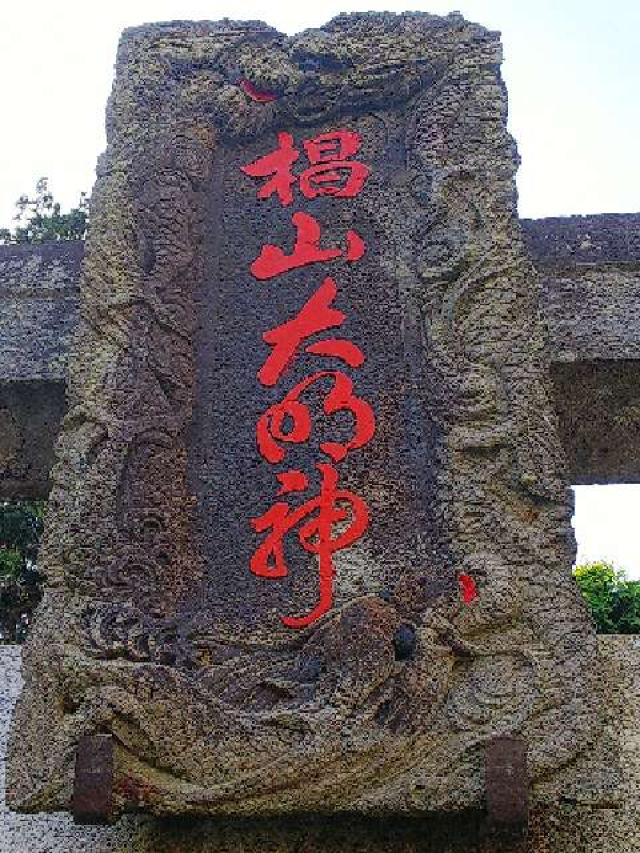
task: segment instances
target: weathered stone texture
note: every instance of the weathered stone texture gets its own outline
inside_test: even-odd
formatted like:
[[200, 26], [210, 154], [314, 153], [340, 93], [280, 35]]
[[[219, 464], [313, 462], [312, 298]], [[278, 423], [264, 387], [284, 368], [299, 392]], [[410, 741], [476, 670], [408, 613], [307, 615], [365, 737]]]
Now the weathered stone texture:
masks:
[[0, 645], [0, 757], [0, 853], [112, 853], [131, 849], [128, 845], [133, 836], [131, 826], [124, 822], [118, 828], [96, 829], [74, 826], [72, 819], [68, 814], [45, 815], [18, 815], [9, 810], [5, 802], [5, 759], [11, 719], [15, 703], [22, 687], [20, 646]]
[[[116, 744], [115, 810], [263, 817], [313, 811], [386, 815], [483, 811], [485, 745], [499, 734], [526, 740], [534, 803], [573, 794], [572, 766], [597, 734], [600, 721], [592, 685], [595, 635], [569, 570], [573, 558], [572, 509], [551, 396], [536, 278], [522, 242], [515, 206], [516, 149], [506, 130], [506, 93], [498, 72], [502, 52], [497, 34], [452, 16], [370, 14], [339, 17], [323, 28], [288, 39], [262, 24], [233, 22], [153, 25], [124, 33], [108, 115], [108, 150], [100, 164], [82, 278], [82, 317], [69, 366], [69, 410], [61, 432], [42, 561], [50, 585], [25, 652], [26, 688], [18, 707], [10, 766], [10, 801], [23, 811], [69, 808], [75, 749], [81, 736], [112, 733]], [[209, 374], [223, 370], [214, 325], [204, 315], [247, 293], [248, 282], [227, 274], [229, 263], [248, 265], [262, 236], [251, 227], [236, 262], [248, 200], [256, 191], [248, 182], [229, 188], [229, 171], [270, 147], [279, 129], [303, 138], [346, 125], [361, 133], [373, 177], [349, 213], [372, 247], [360, 275], [340, 266], [355, 318], [364, 317], [398, 344], [387, 352], [398, 381], [377, 389], [378, 443], [350, 473], [376, 511], [367, 545], [339, 566], [335, 610], [303, 633], [287, 633], [278, 621], [277, 595], [251, 576], [235, 539], [223, 551], [215, 535], [238, 503], [238, 477], [218, 446], [244, 426], [229, 423], [206, 439], [212, 418], [223, 424], [230, 387]], [[251, 102], [237, 84], [239, 76], [283, 96], [269, 104]], [[474, 577], [480, 595], [471, 607], [462, 603], [456, 579], [460, 572]], [[318, 208], [336, 228], [345, 226], [344, 209], [332, 202]], [[411, 654], [398, 656], [396, 638], [403, 628], [415, 636]], [[220, 311], [220, 339], [244, 317]], [[272, 296], [281, 323], [287, 318], [284, 284]], [[299, 608], [309, 593], [303, 582], [293, 602]], [[406, 467], [391, 463], [395, 446]], [[244, 339], [243, 359], [256, 358]], [[207, 343], [218, 361], [207, 363]], [[267, 204], [264, 219], [278, 219]]]
[[604, 266], [608, 264], [628, 264], [637, 265], [640, 261], [640, 213], [625, 213], [621, 214], [597, 214], [541, 218], [536, 220], [521, 219], [524, 239], [532, 259], [539, 269], [550, 267], [575, 268], [582, 265]]
[[559, 416], [562, 440], [571, 481], [577, 484], [640, 481], [640, 215], [626, 214], [544, 219], [536, 221], [524, 220], [522, 224], [530, 254], [540, 272], [542, 308], [549, 332], [555, 407]]
[[[527, 846], [515, 846], [477, 837], [487, 831], [477, 816], [456, 817], [433, 824], [402, 820], [382, 821], [307, 816], [298, 822], [253, 822], [169, 821], [146, 818], [124, 818], [115, 827], [93, 828], [74, 826], [70, 815], [20, 815], [10, 812], [3, 803], [0, 807], [0, 853], [195, 853], [376, 853], [559, 853], [637, 853], [640, 836], [640, 813], [637, 800], [640, 778], [640, 638], [615, 636], [598, 638], [598, 687], [606, 696], [606, 726], [609, 745], [613, 741], [621, 758], [613, 785], [601, 778], [601, 789], [584, 790], [582, 802], [568, 802], [534, 812]], [[4, 688], [0, 696], [0, 792], [3, 788], [4, 758], [12, 710], [21, 687], [19, 647], [0, 646], [0, 682]]]
[[0, 383], [20, 381], [46, 380], [66, 382], [68, 349], [78, 321], [78, 298], [80, 265], [83, 257], [83, 244], [79, 242], [63, 242], [32, 246], [0, 246]]
[[598, 360], [640, 360], [640, 215], [625, 214], [522, 220], [522, 227], [529, 254], [539, 271], [541, 283], [541, 303], [549, 331], [551, 353], [553, 362], [588, 362]]
[[30, 381], [0, 383], [0, 500], [9, 499], [46, 498], [49, 494], [54, 445], [66, 407], [64, 382]]
[[598, 675], [595, 688], [602, 698], [603, 724], [601, 734], [576, 768], [582, 780], [576, 788], [574, 796], [567, 797], [546, 812], [541, 812], [533, 826], [531, 847], [537, 853], [634, 853], [640, 849], [640, 737], [640, 636], [599, 636], [598, 641]]
[[575, 484], [640, 483], [640, 360], [595, 360], [588, 362], [562, 362], [552, 365], [552, 372], [555, 408], [559, 416], [561, 437], [565, 451], [570, 480]]
[[79, 243], [62, 243], [37, 246], [0, 246], [0, 499], [19, 497], [46, 497], [50, 487], [49, 475], [53, 458], [53, 447], [65, 409], [65, 391], [68, 349], [78, 321], [78, 278], [84, 247]]

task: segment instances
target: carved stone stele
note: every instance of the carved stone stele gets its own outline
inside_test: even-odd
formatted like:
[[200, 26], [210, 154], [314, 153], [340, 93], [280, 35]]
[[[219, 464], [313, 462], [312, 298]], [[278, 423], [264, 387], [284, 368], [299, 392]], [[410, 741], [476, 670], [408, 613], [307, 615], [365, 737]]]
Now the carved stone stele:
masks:
[[[516, 211], [516, 146], [507, 131], [499, 36], [458, 16], [357, 14], [290, 38], [256, 22], [164, 23], [126, 30], [118, 52], [116, 83], [108, 107], [108, 149], [99, 162], [82, 283], [82, 317], [70, 362], [69, 407], [58, 443], [43, 559], [49, 585], [25, 653], [26, 684], [14, 726], [8, 783], [11, 806], [26, 811], [70, 808], [76, 747], [83, 736], [112, 735], [115, 751], [113, 812], [139, 808], [162, 814], [266, 814], [308, 811], [415, 812], [480, 808], [484, 802], [484, 748], [496, 736], [523, 738], [534, 796], [565, 792], [563, 773], [595, 736], [597, 719], [591, 691], [592, 627], [572, 580], [571, 495], [564, 475], [548, 387], [548, 367], [534, 271], [524, 252]], [[353, 548], [336, 554], [335, 600], [330, 613], [301, 632], [283, 626], [279, 616], [307, 611], [317, 596], [316, 566], [296, 555], [288, 577], [277, 582], [251, 575], [248, 561], [257, 541], [249, 523], [274, 500], [273, 475], [257, 454], [253, 432], [258, 413], [273, 401], [254, 379], [267, 350], [260, 333], [294, 315], [327, 273], [335, 277], [350, 337], [367, 353], [358, 381], [378, 420], [375, 438], [344, 462], [344, 478], [371, 508], [371, 527]], [[322, 245], [335, 246], [350, 227], [363, 236], [368, 249], [361, 262], [293, 272], [275, 282], [257, 282], [247, 270], [265, 242], [291, 249], [291, 209], [256, 197], [257, 184], [239, 169], [275, 148], [277, 133], [290, 132], [296, 144], [339, 127], [359, 133], [370, 177], [357, 199], [317, 198], [306, 208], [326, 226]], [[465, 604], [458, 584], [461, 574], [473, 579], [479, 597]], [[255, 100], [250, 93], [271, 92], [273, 100]]]

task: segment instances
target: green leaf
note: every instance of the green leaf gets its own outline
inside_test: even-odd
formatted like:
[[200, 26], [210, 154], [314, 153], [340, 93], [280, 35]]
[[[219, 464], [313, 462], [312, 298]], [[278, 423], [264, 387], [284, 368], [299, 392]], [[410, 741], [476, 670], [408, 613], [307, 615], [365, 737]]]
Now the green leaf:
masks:
[[575, 567], [574, 574], [577, 584], [590, 607], [597, 632], [605, 634], [627, 634], [640, 633], [640, 582], [628, 580], [624, 571], [605, 561], [595, 561]]

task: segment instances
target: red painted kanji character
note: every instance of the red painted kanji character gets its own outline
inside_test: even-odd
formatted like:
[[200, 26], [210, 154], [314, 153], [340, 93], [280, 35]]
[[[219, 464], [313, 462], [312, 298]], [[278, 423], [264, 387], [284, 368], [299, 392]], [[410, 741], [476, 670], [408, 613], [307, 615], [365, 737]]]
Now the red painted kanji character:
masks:
[[[320, 443], [320, 449], [335, 462], [342, 461], [349, 451], [363, 447], [372, 439], [375, 431], [375, 418], [371, 405], [353, 394], [353, 381], [341, 371], [319, 371], [304, 379], [291, 389], [282, 401], [270, 407], [259, 419], [256, 432], [258, 447], [262, 456], [272, 464], [281, 462], [285, 455], [280, 443], [304, 443], [309, 439], [311, 432], [311, 419], [308, 406], [299, 399], [301, 394], [315, 383], [324, 379], [331, 379], [333, 384], [324, 401], [323, 408], [327, 416], [340, 412], [349, 412], [353, 418], [353, 437], [346, 443], [330, 441]], [[364, 358], [358, 348], [354, 347], [363, 362]]]
[[[330, 464], [318, 463], [316, 467], [321, 476], [320, 492], [318, 496], [307, 501], [296, 509], [292, 509], [287, 501], [276, 502], [268, 511], [258, 518], [252, 520], [252, 526], [257, 533], [269, 532], [251, 557], [251, 571], [257, 576], [271, 578], [283, 578], [289, 573], [284, 554], [284, 537], [298, 525], [306, 520], [298, 530], [298, 540], [305, 551], [318, 557], [319, 565], [319, 601], [307, 615], [298, 617], [281, 617], [282, 624], [291, 628], [305, 628], [329, 611], [333, 603], [334, 553], [351, 545], [363, 535], [369, 525], [369, 510], [364, 500], [352, 492], [338, 489], [338, 473]], [[286, 493], [305, 490], [307, 483], [305, 475], [298, 471], [282, 474], [280, 480]], [[333, 533], [337, 524], [340, 532]], [[292, 475], [290, 482], [286, 480], [287, 475]]]
[[289, 205], [293, 202], [292, 186], [297, 180], [291, 169], [299, 156], [298, 150], [294, 148], [292, 135], [286, 132], [278, 133], [278, 149], [242, 167], [241, 171], [252, 177], [271, 177], [258, 191], [258, 198], [265, 199], [276, 193], [283, 205]]
[[[301, 344], [308, 338], [327, 329], [341, 326], [346, 319], [346, 315], [331, 305], [337, 294], [337, 286], [333, 279], [327, 276], [316, 291], [302, 307], [296, 317], [264, 333], [262, 339], [273, 348], [257, 374], [259, 381], [266, 386], [272, 386], [276, 384], [294, 357]], [[364, 356], [361, 350], [350, 341], [340, 338], [327, 338], [323, 340], [306, 346], [305, 351], [312, 354], [337, 358], [341, 360], [351, 367], [360, 367], [364, 362]]]
[[[361, 146], [361, 137], [356, 131], [336, 130], [304, 141], [303, 144], [310, 166], [299, 175], [300, 189], [305, 197], [312, 199], [318, 196], [325, 195], [343, 198], [354, 197], [361, 191], [371, 169], [361, 162], [349, 159], [357, 153]], [[298, 179], [291, 169], [299, 157], [299, 152], [294, 146], [292, 134], [281, 132], [278, 136], [278, 148], [240, 169], [253, 178], [269, 178], [258, 192], [258, 198], [265, 199], [276, 193], [283, 205], [290, 205], [293, 200], [292, 188]], [[275, 98], [272, 92], [261, 95], [262, 100]], [[256, 98], [255, 94], [249, 91], [250, 96]]]
[[321, 249], [320, 244], [321, 228], [317, 220], [311, 215], [301, 212], [292, 215], [292, 223], [296, 229], [296, 238], [293, 253], [289, 256], [280, 248], [272, 244], [264, 245], [257, 259], [250, 266], [253, 276], [259, 280], [269, 279], [291, 270], [315, 263], [327, 261], [343, 256], [349, 262], [358, 261], [364, 254], [366, 246], [361, 237], [354, 230], [349, 230], [346, 235], [346, 252], [339, 248], [329, 249]]
[[[313, 335], [328, 329], [341, 326], [346, 319], [346, 315], [331, 305], [337, 294], [337, 286], [333, 279], [327, 276], [316, 291], [302, 307], [296, 317], [264, 333], [263, 340], [273, 348], [257, 374], [259, 381], [266, 386], [272, 386], [276, 384], [304, 341]], [[313, 354], [337, 357], [354, 367], [360, 366], [364, 358], [360, 350], [351, 342], [340, 339], [329, 338], [306, 347], [306, 351]]]
[[303, 146], [311, 165], [325, 164], [345, 160], [357, 154], [361, 146], [362, 141], [360, 135], [355, 131], [339, 130], [318, 135], [318, 136], [304, 141]]
[[300, 175], [300, 190], [305, 197], [312, 199], [321, 195], [340, 197], [354, 197], [361, 191], [370, 172], [369, 167], [360, 162], [347, 159], [357, 153], [361, 145], [361, 136], [354, 131], [339, 130], [319, 135], [304, 142], [304, 148], [311, 166]]
[[295, 469], [284, 472], [279, 472], [276, 476], [281, 485], [276, 495], [279, 496], [296, 491], [304, 491], [309, 486], [307, 475], [300, 471]]

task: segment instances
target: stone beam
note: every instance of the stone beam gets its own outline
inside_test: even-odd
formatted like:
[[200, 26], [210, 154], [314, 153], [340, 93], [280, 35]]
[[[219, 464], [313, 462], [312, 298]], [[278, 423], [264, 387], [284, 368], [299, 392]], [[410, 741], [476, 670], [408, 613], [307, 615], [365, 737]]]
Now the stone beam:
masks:
[[[541, 276], [541, 307], [548, 324], [552, 361], [558, 363], [640, 360], [640, 214], [602, 214], [520, 220], [530, 256]], [[0, 246], [0, 382], [38, 380], [65, 381], [67, 351], [78, 316], [78, 282], [84, 243], [70, 241], [32, 246]]]
[[35, 245], [0, 246], [0, 383], [34, 381], [64, 382], [66, 377], [67, 352], [78, 318], [78, 282], [84, 247], [82, 242], [68, 241]]
[[542, 308], [549, 332], [555, 405], [560, 420], [561, 434], [572, 482], [578, 484], [625, 482], [640, 483], [640, 214], [606, 214], [521, 221], [530, 254], [540, 274]]
[[604, 214], [602, 215], [563, 217], [521, 221], [530, 256], [539, 271], [541, 282], [541, 305], [548, 326], [552, 359], [555, 363], [640, 360], [640, 214]]
[[84, 246], [76, 241], [32, 246], [0, 246], [0, 498], [45, 498], [49, 490], [49, 474], [53, 457], [53, 446], [65, 408], [65, 392], [67, 352], [78, 317], [78, 279]]
[[[561, 433], [574, 483], [640, 482], [640, 279], [640, 214], [606, 214], [521, 220], [528, 251], [541, 277], [541, 307], [549, 332], [555, 400], [561, 424]], [[0, 246], [0, 418], [4, 418], [0, 448], [0, 497], [46, 495], [53, 442], [64, 407], [67, 350], [78, 319], [80, 269], [84, 248], [81, 242], [63, 242], [33, 246]], [[20, 447], [20, 464], [11, 461]]]

